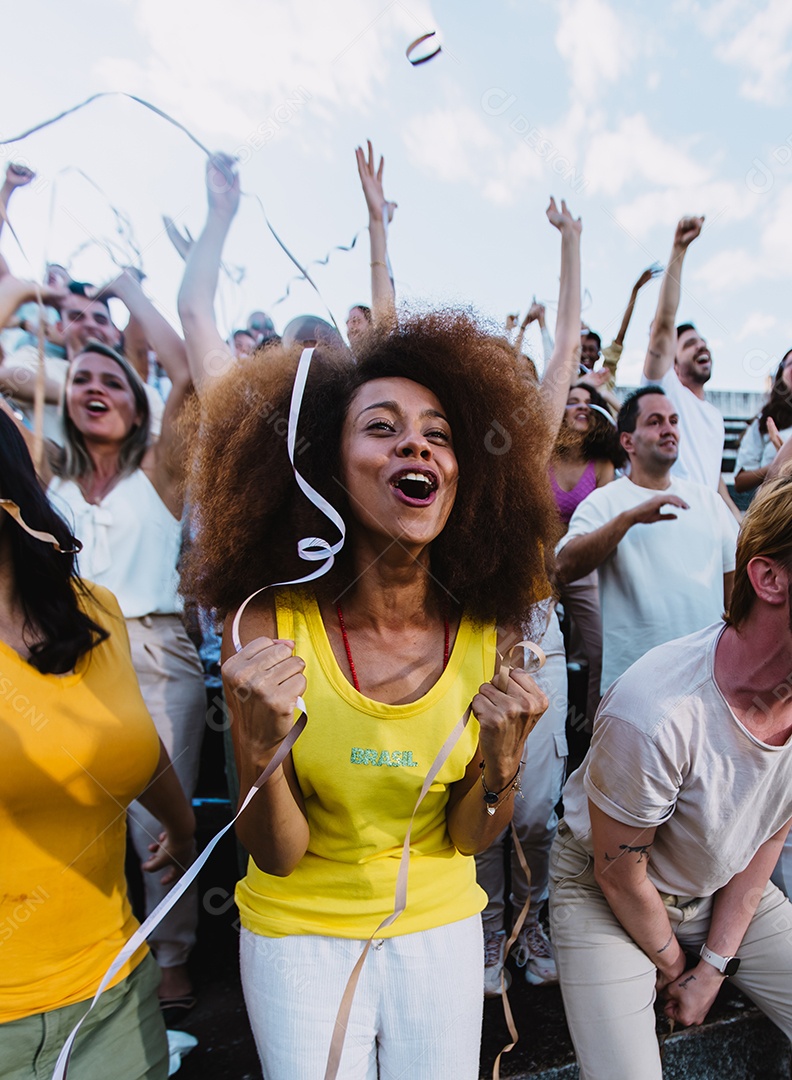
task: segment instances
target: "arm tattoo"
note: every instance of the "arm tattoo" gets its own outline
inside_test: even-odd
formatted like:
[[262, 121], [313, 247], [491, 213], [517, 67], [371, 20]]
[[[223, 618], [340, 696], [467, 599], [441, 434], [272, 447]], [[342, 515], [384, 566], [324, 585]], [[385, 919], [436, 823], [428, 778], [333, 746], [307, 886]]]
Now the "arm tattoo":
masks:
[[696, 981], [695, 975], [691, 974], [688, 976], [678, 984], [680, 988], [684, 988], [688, 986], [691, 982]]
[[622, 857], [624, 853], [631, 852], [639, 855], [637, 862], [642, 863], [645, 859], [648, 861], [651, 844], [633, 846], [625, 844], [619, 845], [620, 854], [614, 857], [609, 856], [605, 851], [605, 858], [606, 862], [612, 862]]
[[672, 932], [668, 940], [662, 947], [657, 950], [657, 953], [660, 954], [666, 951], [669, 947], [674, 939], [674, 933]]

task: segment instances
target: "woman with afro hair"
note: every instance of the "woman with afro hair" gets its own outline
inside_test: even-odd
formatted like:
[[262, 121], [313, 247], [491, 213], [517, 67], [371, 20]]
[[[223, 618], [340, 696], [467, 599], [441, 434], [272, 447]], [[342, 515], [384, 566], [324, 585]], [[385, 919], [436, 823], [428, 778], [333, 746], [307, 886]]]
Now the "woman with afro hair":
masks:
[[[558, 534], [558, 518], [547, 478], [553, 427], [539, 389], [519, 376], [508, 342], [489, 333], [466, 313], [451, 311], [406, 317], [393, 331], [372, 337], [359, 357], [322, 345], [313, 355], [295, 436], [295, 469], [344, 518], [347, 539], [328, 573], [309, 583], [265, 591], [247, 605], [239, 623], [240, 652], [231, 641], [234, 615], [256, 588], [304, 577], [297, 541], [327, 535], [328, 521], [299, 488], [287, 453], [286, 434], [298, 355], [281, 348], [237, 362], [232, 375], [205, 381], [190, 483], [197, 535], [185, 567], [184, 586], [199, 603], [226, 617], [223, 671], [243, 800], [293, 728], [298, 697], [306, 703], [307, 727], [238, 819], [237, 832], [251, 859], [236, 894], [241, 916], [241, 969], [246, 1002], [264, 1073], [271, 1080], [311, 1080], [323, 1076], [343, 989], [365, 942], [377, 932], [351, 1007], [339, 1077], [452, 1075], [463, 1080], [478, 1077], [483, 971], [481, 913], [487, 897], [476, 882], [474, 860], [507, 826], [519, 784], [526, 739], [548, 702], [526, 671], [500, 667], [531, 622], [536, 604], [550, 595], [546, 566]], [[416, 810], [416, 802], [432, 764], [471, 703], [471, 717]], [[406, 909], [391, 924], [401, 853], [412, 817]], [[579, 223], [551, 204], [567, 260], [578, 247]], [[200, 352], [200, 343], [185, 324], [188, 350]]]

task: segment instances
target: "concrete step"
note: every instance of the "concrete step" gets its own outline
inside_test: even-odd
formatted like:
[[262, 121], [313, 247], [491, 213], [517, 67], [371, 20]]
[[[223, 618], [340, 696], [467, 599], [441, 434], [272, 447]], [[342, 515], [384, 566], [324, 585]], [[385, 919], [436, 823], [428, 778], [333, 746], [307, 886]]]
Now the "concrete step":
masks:
[[[682, 1029], [669, 1036], [665, 1018], [659, 1014], [657, 1026], [658, 1038], [665, 1038], [663, 1049], [663, 1080], [789, 1080], [792, 1075], [792, 1048], [785, 1036], [738, 991], [727, 983], [721, 992], [705, 1024], [699, 1028]], [[557, 987], [528, 987], [518, 969], [514, 969], [510, 1001], [521, 1039], [515, 1049], [501, 1059], [501, 1077], [513, 1080], [579, 1080], [579, 1073], [565, 1021], [560, 993]], [[497, 1053], [509, 1040], [501, 1002], [496, 999], [486, 1002], [480, 1076], [484, 1080], [492, 1076], [492, 1067]]]

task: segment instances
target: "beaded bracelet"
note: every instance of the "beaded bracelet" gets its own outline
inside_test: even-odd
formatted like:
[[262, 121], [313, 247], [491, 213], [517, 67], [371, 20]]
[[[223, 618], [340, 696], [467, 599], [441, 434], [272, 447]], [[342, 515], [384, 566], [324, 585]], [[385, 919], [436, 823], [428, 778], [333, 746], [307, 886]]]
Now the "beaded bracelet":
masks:
[[514, 776], [504, 787], [497, 791], [492, 791], [487, 788], [484, 776], [485, 764], [483, 760], [480, 764], [481, 773], [480, 776], [482, 786], [484, 789], [484, 800], [487, 812], [492, 817], [500, 804], [508, 798], [508, 794], [502, 799], [499, 797], [505, 792], [510, 792], [514, 790], [521, 793], [521, 771], [524, 761], [520, 761], [519, 766]]

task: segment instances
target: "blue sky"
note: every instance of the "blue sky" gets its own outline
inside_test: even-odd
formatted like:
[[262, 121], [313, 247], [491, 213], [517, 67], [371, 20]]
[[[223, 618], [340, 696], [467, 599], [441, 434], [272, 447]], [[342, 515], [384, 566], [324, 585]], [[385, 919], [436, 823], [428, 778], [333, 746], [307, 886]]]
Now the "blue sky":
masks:
[[[615, 332], [632, 283], [646, 265], [667, 259], [675, 222], [684, 213], [706, 213], [707, 227], [688, 255], [680, 317], [696, 322], [714, 350], [713, 387], [759, 390], [792, 340], [789, 297], [792, 238], [791, 6], [787, 0], [675, 0], [663, 5], [595, 0], [549, 2], [418, 0], [228, 0], [210, 5], [203, 0], [75, 0], [67, 5], [34, 1], [14, 11], [14, 48], [4, 56], [0, 134], [7, 138], [100, 90], [125, 90], [143, 96], [184, 122], [206, 144], [241, 156], [242, 189], [260, 196], [275, 227], [293, 252], [307, 262], [350, 240], [367, 220], [355, 168], [354, 147], [369, 136], [386, 158], [386, 193], [400, 204], [389, 240], [400, 299], [411, 304], [470, 304], [493, 322], [557, 293], [558, 237], [543, 215], [551, 191], [583, 217], [583, 282], [588, 291], [586, 318], [606, 339]], [[132, 221], [152, 296], [172, 320], [182, 264], [161, 230], [162, 212], [198, 233], [204, 216], [203, 156], [182, 134], [129, 100], [105, 99], [0, 153], [0, 160], [23, 160], [39, 172], [38, 182], [15, 197], [13, 220], [29, 262], [6, 234], [2, 247], [16, 272], [28, 276], [48, 258], [63, 262], [90, 239], [120, 241], [107, 200], [68, 166], [80, 167]], [[280, 329], [292, 315], [322, 309], [307, 284], [293, 285], [290, 299], [273, 308], [294, 271], [268, 233], [254, 199], [245, 199], [228, 242], [227, 262], [245, 268], [241, 285], [224, 282], [217, 316], [227, 330], [255, 307], [270, 309]], [[368, 297], [368, 255], [365, 235], [352, 253], [337, 252], [314, 276], [339, 322], [350, 304]], [[622, 380], [636, 381], [658, 290], [655, 282], [642, 293], [627, 340]], [[73, 259], [74, 275], [96, 282], [112, 274], [112, 262], [95, 243]], [[444, 52], [427, 64], [412, 68], [404, 54], [411, 39], [436, 29]]]

